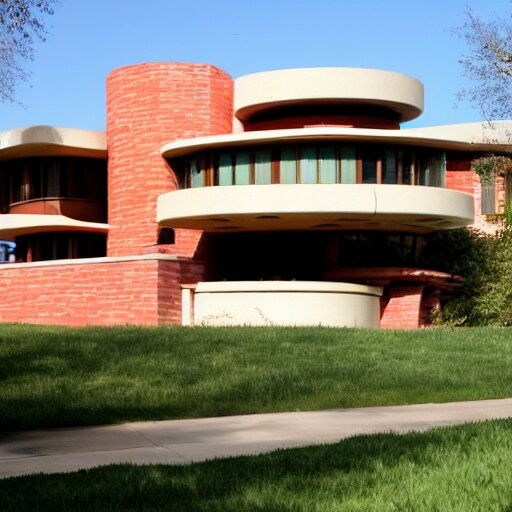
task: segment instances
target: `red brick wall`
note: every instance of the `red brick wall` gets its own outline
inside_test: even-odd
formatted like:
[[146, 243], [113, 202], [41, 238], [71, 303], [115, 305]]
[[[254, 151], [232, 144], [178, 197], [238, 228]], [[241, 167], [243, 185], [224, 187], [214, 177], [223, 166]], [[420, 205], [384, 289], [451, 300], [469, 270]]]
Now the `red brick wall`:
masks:
[[[145, 246], [155, 244], [157, 235], [156, 214], [156, 200], [158, 195], [176, 189], [176, 178], [159, 152], [163, 144], [178, 139], [232, 132], [233, 106], [233, 81], [226, 73], [210, 65], [171, 63], [154, 63], [124, 67], [114, 71], [107, 77], [107, 138], [109, 157], [109, 194], [108, 201], [110, 230], [107, 255], [113, 256], [140, 254]], [[201, 233], [197, 231], [176, 230], [175, 254], [193, 255]]]
[[185, 260], [140, 260], [134, 261], [87, 264], [12, 267], [0, 269], [0, 288], [9, 292], [0, 305], [0, 322], [17, 322], [43, 324], [84, 325], [141, 324], [154, 325], [161, 323], [181, 323], [181, 295], [180, 282], [188, 283], [197, 281], [202, 275], [202, 265]]
[[[495, 231], [497, 226], [491, 222], [486, 216], [481, 214], [481, 186], [479, 177], [471, 170], [471, 160], [482, 155], [451, 152], [447, 154], [446, 179], [446, 187], [452, 189], [467, 193], [472, 195], [474, 199], [475, 215], [475, 221], [472, 227], [490, 232]], [[504, 181], [501, 177], [496, 180], [496, 197], [495, 199], [498, 210], [503, 206], [505, 198], [505, 192]]]
[[411, 286], [407, 287], [392, 287], [387, 298], [382, 300], [380, 328], [398, 328], [407, 329], [418, 328], [420, 324], [421, 303], [423, 286]]
[[158, 313], [159, 323], [166, 324], [181, 324], [181, 287], [175, 283], [186, 284], [194, 284], [203, 279], [204, 267], [201, 263], [190, 261], [181, 261], [178, 266], [172, 261], [159, 261], [158, 268]]

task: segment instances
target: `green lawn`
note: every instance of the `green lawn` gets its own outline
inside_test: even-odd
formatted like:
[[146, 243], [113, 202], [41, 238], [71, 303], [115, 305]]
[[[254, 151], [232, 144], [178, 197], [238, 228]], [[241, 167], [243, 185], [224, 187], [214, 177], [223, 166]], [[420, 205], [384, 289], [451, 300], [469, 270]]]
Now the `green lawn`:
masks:
[[512, 396], [512, 330], [496, 328], [440, 329], [397, 331], [312, 328], [144, 328], [131, 327], [80, 329], [15, 325], [1, 325], [0, 333], [0, 431], [46, 427], [111, 423], [134, 420], [195, 417], [278, 411], [310, 410], [331, 408], [494, 398]]
[[436, 430], [421, 434], [364, 436], [346, 440], [335, 445], [281, 451], [261, 456], [219, 460], [182, 467], [161, 465], [140, 467], [120, 465], [69, 474], [23, 477], [0, 480], [1, 512], [90, 510], [95, 512], [108, 511], [252, 511], [319, 511], [375, 512], [398, 511], [434, 511], [487, 512], [512, 510], [512, 419]]

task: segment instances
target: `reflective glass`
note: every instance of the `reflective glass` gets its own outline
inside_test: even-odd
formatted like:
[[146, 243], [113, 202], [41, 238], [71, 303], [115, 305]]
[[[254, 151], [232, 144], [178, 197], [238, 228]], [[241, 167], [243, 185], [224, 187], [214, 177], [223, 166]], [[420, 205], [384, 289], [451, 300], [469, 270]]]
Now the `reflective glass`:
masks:
[[295, 147], [291, 146], [286, 146], [281, 148], [280, 169], [280, 184], [294, 184], [297, 182], [296, 175], [296, 154]]
[[320, 182], [324, 184], [332, 184], [337, 183], [337, 169], [336, 152], [334, 146], [321, 146], [319, 149]]
[[343, 146], [341, 149], [341, 183], [350, 184], [355, 184], [357, 175], [356, 168], [356, 152], [354, 147], [348, 146]]
[[261, 149], [255, 151], [255, 184], [271, 184], [272, 181], [271, 176], [271, 153], [270, 149]]

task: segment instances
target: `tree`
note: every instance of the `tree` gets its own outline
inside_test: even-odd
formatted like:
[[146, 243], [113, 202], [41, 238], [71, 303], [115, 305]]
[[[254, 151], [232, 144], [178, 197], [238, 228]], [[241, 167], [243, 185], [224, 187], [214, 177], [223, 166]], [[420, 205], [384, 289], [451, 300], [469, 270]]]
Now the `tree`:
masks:
[[[473, 85], [461, 91], [460, 95], [462, 99], [467, 99], [478, 107], [483, 118], [493, 127], [492, 121], [512, 119], [512, 16], [508, 19], [499, 18], [490, 22], [484, 22], [475, 15], [472, 10], [468, 8], [466, 22], [461, 29], [469, 51], [460, 61], [464, 68], [466, 74], [472, 81]], [[472, 161], [472, 170], [478, 174], [482, 184], [491, 182], [498, 176], [504, 176], [512, 174], [512, 158], [509, 156], [490, 154]], [[512, 200], [508, 196], [505, 206], [505, 213], [508, 220], [512, 219]], [[504, 131], [509, 140], [512, 141], [512, 133], [509, 128]]]
[[461, 97], [467, 99], [478, 107], [483, 118], [488, 121], [512, 118], [512, 14], [510, 19], [499, 19], [489, 22], [484, 22], [475, 15], [472, 10], [468, 8], [466, 22], [460, 30], [470, 52], [460, 60], [466, 75], [473, 81], [474, 85], [461, 91]]
[[14, 102], [16, 97], [15, 90], [19, 81], [26, 80], [30, 74], [25, 70], [24, 65], [34, 58], [34, 45], [37, 40], [45, 41], [46, 32], [45, 23], [46, 17], [53, 14], [53, 6], [58, 0], [0, 0], [0, 101], [5, 102]]

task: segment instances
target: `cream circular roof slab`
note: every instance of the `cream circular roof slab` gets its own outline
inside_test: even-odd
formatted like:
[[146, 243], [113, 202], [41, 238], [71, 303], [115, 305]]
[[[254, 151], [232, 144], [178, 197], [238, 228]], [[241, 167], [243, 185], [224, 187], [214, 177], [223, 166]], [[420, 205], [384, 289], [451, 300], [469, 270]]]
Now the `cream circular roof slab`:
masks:
[[49, 232], [68, 231], [82, 231], [103, 233], [107, 233], [110, 228], [108, 224], [79, 221], [63, 215], [27, 214], [0, 214], [0, 239], [7, 240], [12, 240], [17, 236], [28, 234]]
[[107, 146], [105, 133], [100, 131], [87, 130], [39, 125], [8, 130], [0, 133], [0, 160], [6, 159], [41, 156], [77, 156], [103, 158], [107, 158]]
[[235, 80], [234, 103], [235, 114], [239, 119], [244, 120], [257, 113], [273, 108], [301, 104], [313, 104], [318, 103], [379, 106], [389, 109], [397, 113], [400, 121], [407, 121], [415, 118], [422, 113], [424, 104], [424, 88], [420, 81], [400, 73], [372, 69], [354, 68], [306, 68], [271, 71], [246, 75]]

